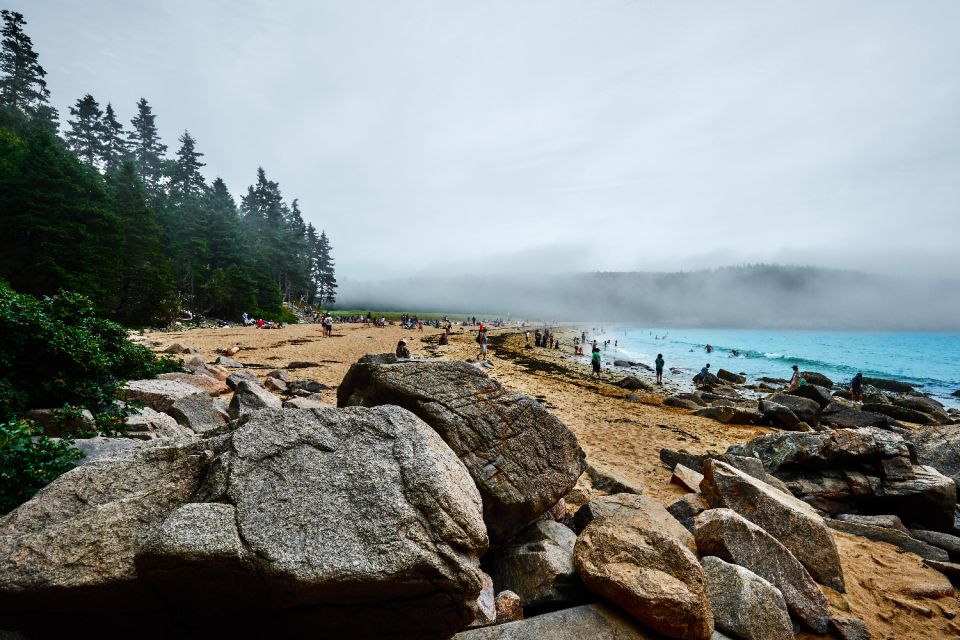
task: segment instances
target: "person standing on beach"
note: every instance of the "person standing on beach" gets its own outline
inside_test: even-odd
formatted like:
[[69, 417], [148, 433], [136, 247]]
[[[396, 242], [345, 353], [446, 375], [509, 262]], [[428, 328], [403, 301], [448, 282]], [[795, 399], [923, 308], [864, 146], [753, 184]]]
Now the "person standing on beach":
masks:
[[478, 360], [486, 360], [487, 352], [487, 329], [481, 324], [478, 332], [477, 341], [480, 347], [480, 351], [478, 355]]
[[662, 354], [658, 354], [655, 361], [656, 375], [656, 383], [662, 386], [663, 369], [665, 363]]
[[792, 365], [793, 373], [788, 385], [787, 391], [790, 392], [794, 391], [800, 386], [801, 380], [799, 369], [797, 365]]
[[850, 392], [852, 401], [862, 403], [863, 401], [863, 377], [862, 372], [858, 372], [851, 382]]
[[527, 330], [524, 335], [525, 335], [526, 345], [529, 346], [530, 344], [530, 332]]
[[593, 348], [591, 360], [593, 372], [592, 375], [599, 378], [601, 369], [601, 358], [600, 351], [598, 347], [594, 346]]

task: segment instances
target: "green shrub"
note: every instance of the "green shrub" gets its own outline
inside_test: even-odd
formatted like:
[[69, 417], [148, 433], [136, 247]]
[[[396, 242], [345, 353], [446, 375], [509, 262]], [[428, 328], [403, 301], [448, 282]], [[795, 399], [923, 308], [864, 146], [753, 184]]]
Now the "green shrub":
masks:
[[0, 514], [6, 513], [29, 499], [44, 486], [71, 468], [81, 456], [80, 452], [72, 446], [72, 442], [68, 440], [55, 441], [48, 438], [28, 420], [11, 420], [0, 423]]
[[182, 370], [180, 363], [172, 358], [159, 358], [148, 349], [130, 342], [125, 329], [118, 324], [96, 317], [93, 304], [82, 295], [62, 292], [53, 297], [36, 298], [14, 292], [6, 283], [0, 281], [0, 420], [10, 420], [23, 411], [32, 408], [70, 406], [87, 408], [98, 416], [97, 424], [110, 425], [109, 416], [119, 415], [114, 402], [115, 392], [126, 380], [155, 377], [158, 373]]

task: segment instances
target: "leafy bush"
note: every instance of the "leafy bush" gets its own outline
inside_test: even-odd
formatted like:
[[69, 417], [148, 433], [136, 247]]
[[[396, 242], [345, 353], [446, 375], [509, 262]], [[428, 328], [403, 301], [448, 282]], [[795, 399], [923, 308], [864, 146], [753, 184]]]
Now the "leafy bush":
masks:
[[31, 498], [37, 491], [63, 473], [69, 470], [81, 456], [80, 452], [72, 446], [72, 442], [65, 440], [54, 441], [43, 435], [30, 421], [20, 420], [12, 420], [0, 423], [0, 514], [6, 513]]
[[53, 297], [36, 298], [14, 292], [6, 283], [0, 281], [0, 420], [10, 420], [26, 409], [69, 405], [90, 409], [104, 426], [109, 425], [109, 415], [118, 415], [114, 400], [115, 392], [126, 380], [153, 377], [160, 373], [181, 370], [181, 363], [171, 358], [159, 358], [148, 349], [130, 342], [123, 326], [96, 317], [93, 304], [82, 295], [62, 292]]

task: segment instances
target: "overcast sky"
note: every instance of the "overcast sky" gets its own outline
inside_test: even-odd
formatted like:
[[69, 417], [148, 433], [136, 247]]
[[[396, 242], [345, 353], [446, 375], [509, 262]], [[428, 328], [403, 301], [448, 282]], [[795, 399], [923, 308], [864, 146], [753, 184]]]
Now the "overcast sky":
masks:
[[164, 140], [174, 151], [178, 134], [188, 128], [205, 154], [207, 179], [222, 176], [238, 199], [261, 164], [289, 199], [299, 198], [305, 217], [332, 237], [341, 281], [415, 272], [513, 268], [536, 270], [685, 269], [760, 261], [862, 268], [957, 273], [960, 260], [960, 1], [653, 2], [636, 0], [460, 1], [29, 0], [3, 5], [24, 12], [60, 114], [84, 92], [113, 105], [127, 124], [141, 95], [153, 105]]

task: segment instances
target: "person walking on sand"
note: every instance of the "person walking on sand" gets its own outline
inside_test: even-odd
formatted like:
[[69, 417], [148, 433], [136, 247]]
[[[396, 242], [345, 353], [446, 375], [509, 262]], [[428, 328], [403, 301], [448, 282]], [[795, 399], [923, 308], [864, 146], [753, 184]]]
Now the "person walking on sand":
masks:
[[665, 363], [662, 354], [658, 354], [655, 361], [656, 377], [656, 382], [659, 386], [663, 384], [662, 377], [663, 379], [663, 369]]
[[800, 386], [801, 382], [801, 378], [798, 366], [793, 364], [793, 373], [791, 378], [788, 384], [787, 391], [790, 392], [794, 391]]
[[851, 381], [850, 392], [852, 401], [862, 403], [863, 401], [863, 376], [862, 372], [858, 372]]
[[598, 347], [594, 346], [593, 349], [591, 359], [592, 368], [593, 372], [591, 376], [599, 378], [601, 369], [601, 358], [600, 351]]

